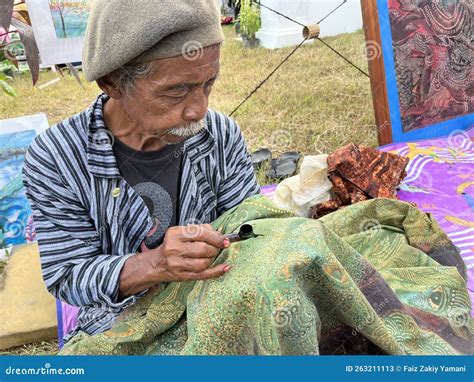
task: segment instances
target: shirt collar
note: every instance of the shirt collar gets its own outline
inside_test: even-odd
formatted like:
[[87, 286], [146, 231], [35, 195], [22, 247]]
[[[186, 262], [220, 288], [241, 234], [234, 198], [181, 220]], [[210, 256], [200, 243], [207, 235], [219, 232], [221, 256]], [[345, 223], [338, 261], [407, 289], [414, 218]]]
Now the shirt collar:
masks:
[[[112, 146], [114, 141], [114, 137], [110, 130], [105, 126], [103, 115], [103, 107], [105, 103], [109, 98], [107, 94], [101, 93], [86, 111], [87, 116], [88, 130], [87, 156], [89, 169], [96, 176], [107, 178], [112, 178], [121, 177], [114, 154]], [[215, 139], [209, 128], [212, 121], [209, 111], [206, 116], [206, 124], [205, 128], [195, 135], [184, 141], [183, 146], [183, 156], [188, 157], [192, 164], [196, 163], [211, 153], [215, 143]]]

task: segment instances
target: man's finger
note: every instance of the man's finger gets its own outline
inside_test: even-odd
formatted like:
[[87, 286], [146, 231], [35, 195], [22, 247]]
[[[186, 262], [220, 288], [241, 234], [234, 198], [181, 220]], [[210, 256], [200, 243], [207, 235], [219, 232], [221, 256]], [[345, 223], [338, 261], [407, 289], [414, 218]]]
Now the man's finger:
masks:
[[225, 264], [221, 264], [214, 267], [210, 268], [209, 268], [201, 272], [187, 272], [187, 276], [186, 274], [187, 279], [192, 280], [203, 280], [216, 278], [221, 276], [230, 270], [230, 266], [229, 266]]
[[211, 258], [187, 258], [185, 264], [185, 271], [190, 272], [198, 273], [203, 271], [209, 268], [211, 265], [213, 261]]
[[[225, 236], [219, 232], [208, 228], [204, 225], [196, 225], [184, 227], [184, 232], [183, 241], [201, 241], [213, 246], [217, 248], [223, 248]], [[186, 234], [191, 233], [193, 234]]]
[[219, 249], [215, 247], [204, 242], [188, 242], [182, 244], [184, 247], [183, 253], [184, 257], [193, 258], [211, 258], [216, 257], [219, 253]]

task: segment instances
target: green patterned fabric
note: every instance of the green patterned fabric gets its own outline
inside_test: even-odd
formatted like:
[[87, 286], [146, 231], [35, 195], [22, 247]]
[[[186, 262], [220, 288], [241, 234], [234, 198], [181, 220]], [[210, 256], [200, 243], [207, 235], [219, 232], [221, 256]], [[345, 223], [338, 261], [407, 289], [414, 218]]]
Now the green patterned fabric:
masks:
[[263, 236], [235, 243], [220, 252], [215, 262], [232, 264], [232, 271], [214, 280], [171, 283], [154, 289], [121, 315], [110, 330], [93, 336], [81, 333], [72, 338], [59, 354], [355, 354], [473, 354], [473, 321], [470, 315], [470, 301], [466, 290], [465, 271], [458, 251], [431, 217], [406, 203], [390, 199], [376, 199], [349, 206], [317, 220], [296, 217], [287, 211], [279, 209], [264, 196], [253, 196], [212, 222], [213, 227], [224, 233], [235, 233], [243, 223], [252, 224], [256, 233]]

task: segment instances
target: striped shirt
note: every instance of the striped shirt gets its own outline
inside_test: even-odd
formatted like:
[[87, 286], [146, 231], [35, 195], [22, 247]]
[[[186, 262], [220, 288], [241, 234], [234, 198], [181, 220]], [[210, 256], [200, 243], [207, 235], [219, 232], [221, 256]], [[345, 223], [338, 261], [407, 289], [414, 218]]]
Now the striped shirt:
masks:
[[[108, 96], [102, 93], [88, 109], [50, 128], [35, 139], [26, 154], [23, 169], [23, 177], [27, 197], [31, 205], [40, 253], [43, 278], [48, 289], [53, 296], [71, 305], [80, 307], [77, 326], [64, 338], [65, 342], [81, 331], [91, 334], [100, 333], [110, 328], [115, 318], [127, 307], [134, 303], [149, 290], [119, 300], [119, 275], [126, 260], [137, 253], [138, 248], [153, 225], [152, 217], [144, 201], [124, 179], [120, 174], [112, 148], [113, 136], [104, 124], [103, 106]], [[225, 115], [209, 110], [206, 116], [206, 128], [184, 141], [181, 183], [179, 193], [179, 225], [209, 223], [226, 211], [259, 191], [246, 144], [237, 124]]]

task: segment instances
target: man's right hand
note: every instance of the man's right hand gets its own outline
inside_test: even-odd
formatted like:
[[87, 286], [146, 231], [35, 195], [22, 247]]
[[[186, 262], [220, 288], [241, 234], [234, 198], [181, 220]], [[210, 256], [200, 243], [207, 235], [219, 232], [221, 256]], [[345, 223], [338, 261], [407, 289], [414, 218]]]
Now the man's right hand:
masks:
[[163, 243], [158, 247], [132, 256], [127, 259], [120, 274], [119, 285], [119, 299], [138, 293], [161, 282], [210, 279], [218, 277], [230, 270], [230, 266], [225, 263], [209, 268], [220, 249], [229, 247], [229, 240], [222, 234], [213, 230], [209, 224], [203, 225], [195, 225], [171, 227], [166, 231]]
[[153, 277], [158, 282], [194, 280], [201, 280], [219, 277], [230, 269], [230, 265], [222, 264], [210, 267], [215, 258], [221, 249], [228, 247], [229, 243], [225, 236], [217, 231], [213, 230], [212, 226], [208, 224], [199, 225], [177, 226], [168, 228], [165, 234], [163, 242], [160, 246], [155, 249], [148, 251], [153, 265]]

